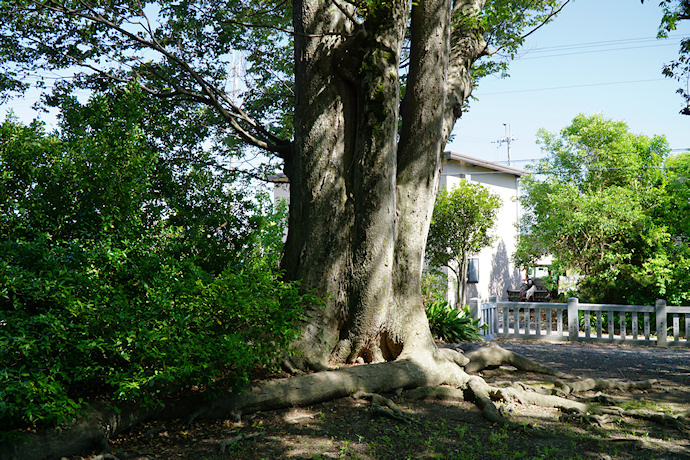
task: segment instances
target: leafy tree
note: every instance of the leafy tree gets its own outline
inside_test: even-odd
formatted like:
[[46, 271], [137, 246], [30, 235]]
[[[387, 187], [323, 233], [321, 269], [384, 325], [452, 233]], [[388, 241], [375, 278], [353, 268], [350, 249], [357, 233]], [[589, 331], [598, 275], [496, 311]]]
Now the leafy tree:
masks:
[[493, 243], [496, 237], [490, 233], [495, 224], [497, 212], [501, 205], [500, 196], [491, 193], [485, 186], [461, 180], [458, 185], [449, 191], [445, 188], [440, 191], [434, 207], [429, 233], [426, 251], [427, 263], [433, 266], [444, 266], [453, 271], [456, 281], [456, 308], [461, 309], [466, 303], [466, 288], [468, 257]]
[[138, 85], [128, 85], [123, 91], [95, 96], [83, 105], [72, 99], [64, 100], [61, 131], [48, 134], [39, 122], [26, 126], [11, 118], [0, 125], [0, 345], [4, 362], [0, 374], [0, 429], [70, 421], [85, 403], [104, 398], [107, 402], [134, 401], [143, 406], [159, 404], [170, 394], [196, 386], [212, 392], [219, 388], [244, 386], [256, 366], [271, 366], [297, 335], [295, 320], [311, 298], [300, 296], [296, 285], [280, 281], [276, 270], [283, 228], [280, 215], [265, 215], [265, 201], [247, 194], [238, 181], [209, 165], [191, 162], [181, 166], [158, 150], [154, 136], [141, 130], [157, 112], [149, 111]]
[[540, 143], [548, 156], [537, 165], [534, 174], [522, 181], [523, 196], [521, 202], [526, 210], [520, 225], [521, 233], [515, 259], [520, 265], [525, 265], [546, 254], [553, 254], [563, 270], [570, 269], [584, 277], [579, 286], [581, 296], [592, 301], [619, 303], [652, 303], [660, 292], [655, 287], [661, 275], [652, 268], [668, 257], [665, 251], [669, 238], [667, 222], [655, 215], [666, 213], [663, 167], [669, 148], [664, 138], [659, 136], [651, 137], [630, 133], [624, 122], [609, 120], [600, 115], [579, 115], [557, 136], [542, 130], [538, 135]]
[[690, 273], [690, 191], [690, 152], [684, 152], [667, 158], [664, 167], [664, 182], [663, 193], [660, 197], [660, 205], [652, 210], [652, 217], [661, 224], [665, 226], [669, 237], [664, 246], [664, 252], [660, 251], [645, 264], [646, 283], [653, 285], [659, 297], [667, 300], [670, 304], [679, 305], [688, 305], [690, 301], [690, 277], [686, 274]]
[[[552, 17], [565, 2], [554, 0], [440, 0], [334, 1], [314, 0], [245, 2], [240, 0], [180, 2], [165, 0], [150, 4], [118, 0], [109, 2], [29, 1], [0, 3], [0, 56], [7, 86], [26, 84], [25, 75], [78, 67], [87, 70], [60, 87], [100, 88], [105, 82], [137, 81], [144, 92], [168, 102], [170, 119], [184, 119], [190, 107], [204, 106], [218, 146], [229, 151], [260, 149], [281, 160], [291, 185], [288, 235], [282, 265], [287, 280], [301, 280], [302, 290], [329, 297], [327, 308], [308, 307], [300, 347], [304, 365], [320, 368], [330, 362], [377, 361], [399, 357], [404, 352], [438, 353], [428, 329], [420, 289], [422, 258], [438, 181], [442, 150], [475, 84], [473, 77], [505, 68], [490, 56], [512, 56], [526, 34]], [[239, 99], [228, 93], [232, 52], [241, 51], [247, 60], [246, 90]]]

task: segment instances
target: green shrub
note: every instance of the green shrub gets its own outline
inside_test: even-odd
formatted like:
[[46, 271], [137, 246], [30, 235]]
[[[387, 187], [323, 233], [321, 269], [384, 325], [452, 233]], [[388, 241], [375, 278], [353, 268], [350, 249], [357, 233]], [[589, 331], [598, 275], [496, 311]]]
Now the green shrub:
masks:
[[270, 212], [265, 199], [250, 193], [232, 175], [214, 167], [215, 162], [170, 160], [141, 129], [149, 116], [135, 91], [94, 97], [88, 104], [63, 107], [63, 132], [47, 135], [39, 122], [26, 127], [11, 119], [0, 125], [0, 413], [0, 430], [59, 423], [72, 418], [84, 405], [97, 398], [115, 405], [124, 400], [147, 406], [161, 404], [168, 396], [196, 387], [210, 394], [219, 389], [245, 386], [257, 366], [272, 366], [290, 347], [304, 303], [317, 300], [300, 294], [297, 284], [282, 282], [276, 268], [284, 227], [284, 214]]
[[483, 340], [479, 332], [479, 320], [470, 318], [469, 307], [467, 304], [462, 310], [455, 309], [447, 300], [436, 300], [426, 305], [426, 312], [432, 334], [438, 339], [451, 343], [466, 341], [479, 341]]
[[[297, 286], [279, 281], [273, 271], [260, 263], [236, 269], [229, 268], [215, 277], [209, 275], [190, 262], [159, 257], [138, 247], [121, 250], [99, 243], [78, 250], [45, 246], [40, 243], [15, 246], [16, 260], [0, 261], [0, 283], [3, 287], [0, 341], [3, 351], [4, 368], [0, 376], [0, 421], [4, 428], [37, 422], [58, 423], [70, 416], [91, 396], [104, 396], [113, 400], [131, 400], [146, 405], [154, 404], [167, 394], [195, 385], [212, 390], [217, 385], [236, 388], [246, 384], [255, 366], [269, 366], [297, 335], [294, 325], [304, 299], [298, 293]], [[30, 252], [37, 255], [43, 267], [22, 267], [18, 262]]]

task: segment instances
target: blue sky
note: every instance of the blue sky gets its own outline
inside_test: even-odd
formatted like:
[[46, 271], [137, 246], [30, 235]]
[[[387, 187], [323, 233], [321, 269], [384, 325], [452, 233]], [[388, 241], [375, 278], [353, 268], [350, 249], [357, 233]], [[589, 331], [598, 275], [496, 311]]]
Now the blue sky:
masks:
[[543, 156], [535, 140], [535, 133], [540, 128], [557, 133], [579, 113], [600, 113], [609, 118], [626, 121], [632, 132], [650, 135], [659, 134], [666, 135], [672, 149], [690, 149], [690, 116], [677, 114], [684, 105], [676, 92], [679, 82], [661, 76], [662, 65], [677, 56], [680, 37], [690, 35], [690, 24], [682, 23], [669, 40], [655, 40], [661, 13], [657, 0], [647, 0], [643, 6], [639, 0], [575, 0], [566, 6], [560, 16], [528, 38], [519, 58], [510, 64], [510, 78], [488, 77], [480, 82], [469, 111], [458, 122], [453, 133], [455, 137], [446, 149], [489, 160], [502, 162], [507, 160], [507, 146], [494, 142], [505, 137], [504, 123], [510, 124], [512, 133], [511, 157], [513, 166], [524, 167], [528, 160]]

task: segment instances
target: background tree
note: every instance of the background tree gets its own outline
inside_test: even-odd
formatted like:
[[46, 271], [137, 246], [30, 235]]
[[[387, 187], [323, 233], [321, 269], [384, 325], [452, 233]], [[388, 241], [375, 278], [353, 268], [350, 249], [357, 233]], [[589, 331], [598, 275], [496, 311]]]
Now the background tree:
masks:
[[433, 212], [426, 250], [426, 262], [432, 266], [445, 266], [453, 272], [456, 280], [456, 308], [461, 309], [466, 305], [467, 266], [469, 256], [492, 244], [496, 238], [491, 232], [496, 222], [496, 216], [501, 204], [501, 198], [481, 185], [462, 180], [450, 191], [444, 188], [439, 192]]
[[560, 269], [569, 269], [584, 277], [579, 284], [579, 295], [588, 301], [616, 303], [652, 303], [660, 293], [658, 285], [666, 275], [656, 270], [668, 256], [669, 240], [668, 199], [664, 163], [670, 149], [662, 136], [649, 137], [630, 133], [624, 122], [609, 120], [600, 115], [579, 115], [558, 136], [544, 131], [538, 134], [543, 149], [548, 156], [538, 164], [533, 174], [522, 181], [523, 194], [521, 201], [526, 211], [521, 221], [521, 233], [515, 259], [520, 265], [525, 265], [546, 254], [553, 254]]
[[660, 196], [660, 205], [651, 210], [652, 218], [665, 226], [668, 236], [664, 246], [664, 250], [656, 253], [654, 257], [649, 259], [645, 265], [644, 280], [646, 285], [651, 285], [659, 298], [664, 298], [672, 305], [687, 305], [690, 301], [690, 239], [690, 152], [684, 152], [668, 157], [665, 163], [664, 170], [663, 192]]

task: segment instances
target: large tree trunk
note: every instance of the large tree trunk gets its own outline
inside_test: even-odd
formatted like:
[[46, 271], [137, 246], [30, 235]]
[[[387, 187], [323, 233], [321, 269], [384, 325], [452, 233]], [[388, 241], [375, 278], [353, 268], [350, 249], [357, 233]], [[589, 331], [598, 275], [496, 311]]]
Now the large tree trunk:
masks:
[[411, 12], [410, 64], [403, 109], [397, 168], [397, 214], [395, 248], [394, 287], [394, 301], [389, 308], [389, 319], [403, 334], [394, 338], [403, 345], [406, 354], [435, 349], [428, 325], [421, 295], [421, 274], [426, 243], [442, 165], [442, 153], [445, 142], [443, 135], [443, 112], [438, 109], [445, 106], [447, 89], [446, 80], [448, 67], [451, 5], [450, 0], [425, 0], [416, 3]]
[[[365, 22], [357, 24], [354, 9], [324, 1], [298, 0], [293, 3], [295, 31], [295, 83], [296, 95], [294, 151], [284, 166], [291, 188], [289, 228], [283, 264], [287, 279], [300, 279], [303, 289], [327, 298], [326, 306], [308, 306], [296, 364], [320, 369], [332, 363], [353, 362], [360, 357], [367, 362], [376, 362], [423, 350], [436, 353], [423, 308], [420, 285], [424, 250], [439, 177], [443, 148], [473, 84], [468, 70], [483, 50], [483, 41], [470, 38], [481, 34], [460, 30], [461, 18], [476, 15], [484, 2], [473, 1], [419, 0], [411, 6], [408, 0], [395, 0], [367, 13]], [[410, 20], [410, 58], [405, 98], [400, 112], [399, 56]], [[452, 32], [458, 42], [451, 45], [451, 14], [459, 20]]]

